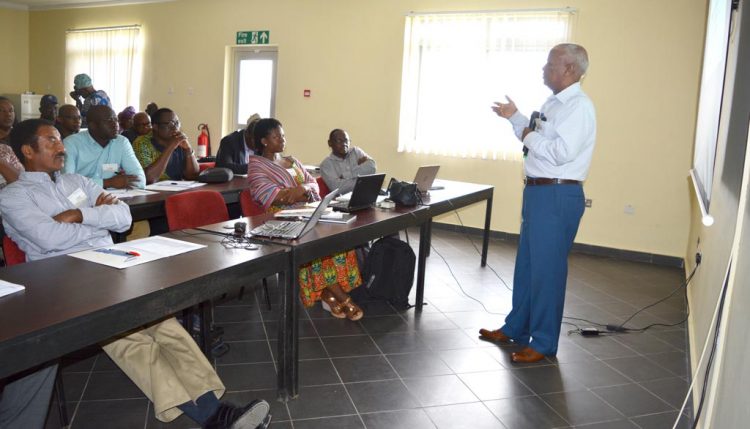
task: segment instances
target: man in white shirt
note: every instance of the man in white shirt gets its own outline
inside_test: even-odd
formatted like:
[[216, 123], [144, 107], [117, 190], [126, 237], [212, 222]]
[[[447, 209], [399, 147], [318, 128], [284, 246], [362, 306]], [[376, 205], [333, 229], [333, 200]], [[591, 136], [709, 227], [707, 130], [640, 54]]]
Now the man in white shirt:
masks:
[[498, 342], [514, 342], [527, 347], [511, 355], [513, 362], [520, 363], [538, 362], [548, 356], [556, 356], [564, 304], [567, 274], [567, 261], [584, 209], [584, 198], [582, 182], [586, 179], [595, 145], [596, 121], [593, 103], [581, 89], [580, 81], [588, 66], [588, 56], [584, 47], [573, 44], [560, 44], [551, 50], [543, 70], [544, 82], [553, 92], [541, 108], [538, 118], [532, 124], [519, 112], [511, 99], [506, 103], [496, 103], [492, 108], [498, 115], [510, 121], [518, 138], [523, 142], [527, 154], [524, 164], [526, 178], [523, 199], [522, 221], [514, 274], [513, 307], [502, 328], [495, 330], [480, 329], [480, 335], [485, 339]]
[[[113, 244], [108, 230], [119, 232], [129, 229], [132, 220], [129, 207], [106, 192], [92, 180], [78, 174], [61, 174], [65, 160], [65, 150], [58, 131], [51, 122], [39, 119], [22, 121], [11, 131], [11, 146], [26, 168], [18, 180], [6, 187], [0, 200], [0, 210], [6, 234], [25, 252], [28, 260], [35, 260]], [[254, 401], [242, 408], [218, 401], [226, 389], [212, 366], [190, 336], [174, 318], [167, 319], [123, 333], [102, 343], [102, 348], [152, 402], [156, 418], [166, 423], [184, 413], [206, 429], [248, 429], [265, 428], [270, 423], [269, 406], [265, 401]], [[57, 365], [51, 364], [11, 382], [0, 395], [0, 427], [28, 429], [42, 428]]]
[[350, 139], [348, 134], [345, 130], [339, 129], [334, 129], [329, 135], [328, 145], [331, 149], [331, 154], [320, 163], [321, 175], [329, 189], [338, 189], [341, 194], [352, 192], [357, 176], [372, 174], [376, 172], [376, 162], [360, 148], [353, 146], [350, 147]]

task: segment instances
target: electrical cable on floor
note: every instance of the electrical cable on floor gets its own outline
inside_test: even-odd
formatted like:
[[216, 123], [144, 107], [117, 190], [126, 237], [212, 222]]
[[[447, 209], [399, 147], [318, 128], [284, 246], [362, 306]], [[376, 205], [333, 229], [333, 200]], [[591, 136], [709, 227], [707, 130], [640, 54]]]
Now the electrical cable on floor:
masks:
[[475, 298], [466, 292], [447, 261], [437, 250], [434, 245], [431, 245], [432, 250], [436, 254], [441, 258], [448, 269], [451, 275], [463, 294], [470, 299], [480, 304], [487, 313], [495, 315], [507, 316], [507, 313], [501, 313], [493, 312], [487, 309], [483, 302]]
[[[684, 323], [688, 320], [690, 312], [689, 302], [687, 292], [687, 288], [695, 274], [700, 263], [700, 259], [697, 257], [697, 263], [690, 274], [685, 281], [672, 291], [666, 296], [638, 310], [629, 317], [623, 322], [619, 324], [603, 324], [585, 319], [568, 316], [563, 316], [563, 319], [578, 320], [597, 326], [605, 328], [606, 330], [593, 333], [587, 335], [582, 333], [585, 336], [592, 335], [618, 333], [642, 333], [651, 328], [656, 326], [671, 327], [677, 326]], [[684, 298], [686, 302], [687, 310], [686, 316], [678, 322], [670, 324], [660, 323], [653, 323], [641, 328], [626, 328], [624, 325], [638, 314], [645, 310], [654, 306], [670, 298], [680, 290], [684, 290]]]
[[[466, 231], [466, 227], [463, 222], [457, 210], [453, 204], [449, 199], [448, 202], [452, 208], [457, 217], [462, 228], [461, 231], [462, 235], [465, 236], [477, 253], [481, 255], [482, 253], [477, 247], [471, 239], [468, 232]], [[513, 290], [492, 266], [486, 261], [486, 266], [490, 269], [509, 291]]]

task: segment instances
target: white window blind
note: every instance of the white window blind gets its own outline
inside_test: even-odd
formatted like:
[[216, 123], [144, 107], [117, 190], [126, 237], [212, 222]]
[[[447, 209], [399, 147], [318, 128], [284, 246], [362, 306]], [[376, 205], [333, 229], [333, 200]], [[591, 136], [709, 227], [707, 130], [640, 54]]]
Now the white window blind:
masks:
[[[92, 79], [94, 88], [98, 90], [104, 90], [109, 96], [116, 113], [128, 106], [133, 106], [139, 111], [139, 103], [142, 69], [140, 28], [136, 26], [118, 27], [75, 30], [69, 30], [66, 34], [66, 73], [65, 80], [66, 88], [72, 89], [74, 77], [80, 73], [87, 73]], [[72, 101], [68, 96], [68, 102]]]
[[555, 45], [569, 40], [572, 10], [524, 11], [422, 14], [406, 17], [398, 151], [474, 158], [505, 159], [522, 159], [521, 145], [507, 121], [495, 115], [490, 108], [494, 101], [505, 101], [504, 95], [510, 96], [522, 112], [527, 114], [540, 107], [551, 92], [542, 84], [542, 69], [550, 49]]

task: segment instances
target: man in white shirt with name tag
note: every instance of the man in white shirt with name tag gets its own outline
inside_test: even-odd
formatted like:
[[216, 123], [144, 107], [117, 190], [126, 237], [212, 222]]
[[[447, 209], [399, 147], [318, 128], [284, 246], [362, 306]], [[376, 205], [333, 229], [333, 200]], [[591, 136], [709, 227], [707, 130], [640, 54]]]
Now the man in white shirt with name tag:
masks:
[[[91, 180], [78, 174], [61, 174], [65, 160], [65, 150], [58, 131], [51, 122], [38, 119], [23, 121], [11, 131], [11, 146], [26, 168], [18, 180], [4, 189], [0, 201], [0, 209], [6, 234], [25, 252], [28, 260], [35, 260], [113, 244], [108, 230], [119, 232], [129, 229], [132, 220], [128, 206], [106, 192]], [[266, 427], [270, 423], [269, 406], [265, 401], [256, 400], [241, 408], [218, 400], [226, 390], [214, 369], [190, 336], [174, 317], [117, 335], [102, 343], [101, 347], [153, 403], [155, 417], [167, 423], [184, 413], [205, 428], [253, 429]], [[0, 399], [0, 428], [34, 429], [43, 427], [57, 364], [52, 364], [8, 383]]]
[[584, 197], [582, 185], [587, 176], [595, 144], [596, 128], [595, 108], [589, 97], [582, 91], [580, 81], [588, 66], [587, 51], [580, 45], [566, 43], [554, 46], [543, 69], [544, 84], [554, 92], [544, 104], [533, 123], [519, 112], [511, 99], [506, 103], [496, 103], [492, 108], [496, 114], [510, 121], [517, 136], [524, 144], [526, 156], [524, 166], [526, 176], [522, 207], [522, 222], [515, 265], [512, 309], [501, 328], [496, 330], [480, 329], [480, 336], [488, 341], [503, 342], [512, 341], [526, 347], [510, 357], [514, 363], [532, 363], [556, 355], [564, 304], [567, 275], [567, 258], [575, 238], [584, 209]]

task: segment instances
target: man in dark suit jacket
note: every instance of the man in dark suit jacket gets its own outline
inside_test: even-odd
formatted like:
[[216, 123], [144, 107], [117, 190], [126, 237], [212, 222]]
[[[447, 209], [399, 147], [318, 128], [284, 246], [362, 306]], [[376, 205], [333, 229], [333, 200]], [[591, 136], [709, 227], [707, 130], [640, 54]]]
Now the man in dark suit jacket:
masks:
[[254, 147], [252, 135], [255, 123], [261, 118], [257, 113], [248, 118], [246, 129], [236, 131], [222, 138], [218, 152], [216, 156], [216, 167], [221, 167], [228, 168], [236, 174], [248, 174], [248, 157], [253, 153]]

